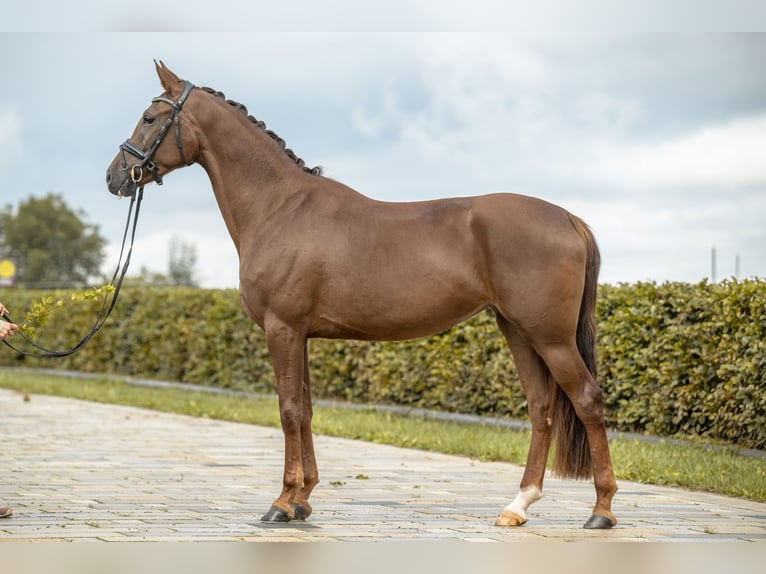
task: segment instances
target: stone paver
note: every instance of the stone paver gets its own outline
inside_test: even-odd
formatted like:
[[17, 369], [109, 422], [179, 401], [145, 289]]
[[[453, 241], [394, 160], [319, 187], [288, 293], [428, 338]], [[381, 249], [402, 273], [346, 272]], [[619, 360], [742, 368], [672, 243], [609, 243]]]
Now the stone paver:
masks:
[[214, 541], [218, 540], [313, 541], [441, 540], [482, 541], [539, 540], [766, 541], [766, 504], [622, 481], [613, 508], [621, 523], [613, 531], [585, 531], [580, 526], [589, 515], [594, 496], [591, 483], [546, 479], [546, 497], [530, 509], [528, 525], [513, 530], [493, 527], [494, 518], [515, 495], [522, 467], [327, 437], [316, 437], [321, 480], [312, 497], [314, 513], [308, 522], [276, 526], [261, 525], [259, 518], [280, 490], [283, 442], [280, 430], [59, 398], [35, 395], [26, 403], [18, 393], [0, 389], [0, 504], [13, 506], [14, 517], [0, 520], [0, 541], [52, 540], [151, 541]]

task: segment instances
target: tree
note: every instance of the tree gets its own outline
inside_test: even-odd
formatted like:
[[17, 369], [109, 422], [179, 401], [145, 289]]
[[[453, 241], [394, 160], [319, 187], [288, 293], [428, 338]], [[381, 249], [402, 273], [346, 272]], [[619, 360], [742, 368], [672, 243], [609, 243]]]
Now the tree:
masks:
[[193, 287], [197, 286], [194, 268], [197, 260], [196, 247], [195, 243], [185, 242], [179, 238], [174, 236], [171, 240], [169, 248], [168, 279], [172, 285], [187, 286]]
[[85, 212], [69, 209], [61, 195], [49, 194], [42, 198], [31, 197], [20, 203], [16, 212], [9, 204], [0, 213], [0, 247], [5, 256], [15, 263], [19, 280], [27, 285], [42, 284], [68, 285], [85, 283], [91, 278], [97, 276], [105, 255], [105, 239], [99, 234], [98, 226], [84, 222]]

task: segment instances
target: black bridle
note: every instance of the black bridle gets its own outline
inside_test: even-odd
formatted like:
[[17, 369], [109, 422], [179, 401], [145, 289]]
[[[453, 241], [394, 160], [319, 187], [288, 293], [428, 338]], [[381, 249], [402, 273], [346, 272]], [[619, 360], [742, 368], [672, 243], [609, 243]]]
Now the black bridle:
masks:
[[[184, 90], [178, 99], [174, 101], [163, 97], [152, 98], [152, 103], [159, 102], [168, 103], [173, 109], [172, 114], [161, 127], [149, 149], [145, 151], [136, 145], [128, 138], [120, 147], [122, 156], [123, 170], [126, 174], [126, 181], [130, 181], [133, 187], [131, 194], [135, 192], [136, 187], [143, 177], [144, 167], [148, 170], [157, 185], [162, 185], [163, 181], [153, 160], [154, 155], [165, 136], [171, 125], [175, 125], [176, 142], [182, 162], [186, 165], [189, 165], [183, 150], [180, 128], [179, 114], [184, 103], [192, 90], [195, 86], [190, 82], [186, 80]], [[128, 167], [125, 151], [139, 159], [141, 163]]]
[[[143, 186], [137, 187], [143, 176], [144, 167], [148, 170], [157, 184], [161, 186], [162, 180], [153, 161], [153, 157], [171, 125], [175, 124], [176, 141], [182, 161], [188, 165], [183, 149], [180, 131], [179, 112], [194, 86], [191, 82], [186, 81], [184, 89], [180, 97], [175, 101], [162, 97], [153, 98], [152, 102], [165, 102], [173, 108], [172, 114], [162, 126], [149, 149], [144, 152], [128, 138], [120, 147], [122, 155], [123, 169], [126, 173], [126, 181], [130, 181], [132, 185], [130, 192], [131, 202], [117, 266], [110, 283], [115, 288], [110, 302], [108, 293], [94, 322], [89, 331], [76, 345], [66, 350], [52, 350], [40, 345], [21, 333], [22, 338], [34, 348], [37, 352], [29, 352], [18, 349], [5, 338], [2, 342], [19, 354], [37, 358], [59, 358], [72, 355], [86, 344], [103, 326], [114, 308], [130, 263], [141, 202], [143, 198]], [[136, 157], [142, 162], [128, 168], [125, 151]], [[123, 263], [123, 257], [128, 236], [130, 236], [130, 245]], [[13, 322], [7, 313], [3, 318]]]

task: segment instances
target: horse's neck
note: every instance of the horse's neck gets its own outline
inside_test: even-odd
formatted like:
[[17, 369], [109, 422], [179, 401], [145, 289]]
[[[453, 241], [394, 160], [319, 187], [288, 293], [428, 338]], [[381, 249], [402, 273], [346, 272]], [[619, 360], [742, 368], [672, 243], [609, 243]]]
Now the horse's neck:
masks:
[[200, 128], [204, 134], [198, 161], [208, 174], [220, 209], [229, 232], [239, 252], [240, 238], [246, 229], [257, 228], [259, 220], [268, 216], [274, 203], [278, 201], [278, 196], [289, 193], [291, 181], [302, 172], [300, 168], [292, 162], [276, 142], [258, 126], [252, 124], [243, 114], [226, 106], [218, 106], [217, 113], [206, 115], [206, 124], [200, 123]]

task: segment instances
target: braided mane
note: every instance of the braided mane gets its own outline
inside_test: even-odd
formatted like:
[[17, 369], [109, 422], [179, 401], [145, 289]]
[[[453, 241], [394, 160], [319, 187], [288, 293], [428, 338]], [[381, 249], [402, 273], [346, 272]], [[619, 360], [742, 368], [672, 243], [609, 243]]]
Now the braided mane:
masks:
[[289, 157], [305, 172], [317, 176], [322, 174], [322, 169], [319, 165], [312, 168], [306, 166], [304, 160], [298, 157], [292, 149], [286, 147], [286, 142], [273, 131], [267, 128], [265, 123], [248, 114], [247, 108], [242, 104], [231, 100], [227, 100], [223, 92], [207, 87], [199, 87], [204, 91], [221, 99], [244, 115], [254, 124], [265, 131], [271, 138], [275, 140]]

